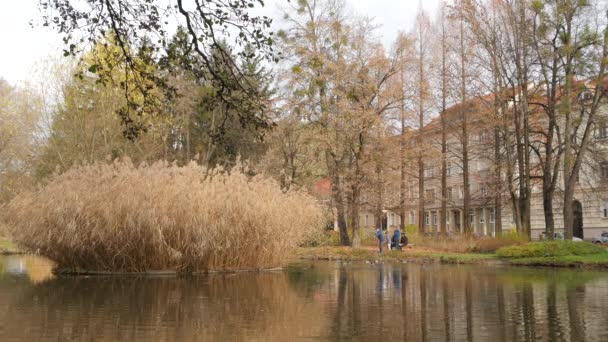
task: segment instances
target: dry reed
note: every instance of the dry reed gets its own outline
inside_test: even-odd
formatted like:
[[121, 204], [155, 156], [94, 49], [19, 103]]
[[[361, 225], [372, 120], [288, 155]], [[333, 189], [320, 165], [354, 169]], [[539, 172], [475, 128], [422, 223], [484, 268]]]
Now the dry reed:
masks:
[[515, 237], [506, 236], [497, 238], [493, 237], [483, 237], [479, 238], [471, 236], [467, 237], [463, 235], [454, 235], [449, 238], [437, 237], [427, 237], [415, 236], [411, 241], [414, 245], [431, 249], [442, 252], [461, 253], [492, 253], [503, 247], [522, 244], [525, 240]]
[[6, 205], [2, 219], [8, 224], [11, 236], [18, 245], [47, 257], [57, 263], [58, 268], [73, 271], [140, 271], [174, 269], [183, 272], [264, 268], [280, 266], [289, 252], [318, 232], [323, 223], [322, 212], [312, 197], [300, 192], [283, 193], [273, 180], [259, 176], [251, 178], [238, 171], [230, 172], [209, 171], [193, 163], [182, 168], [162, 162], [137, 167], [127, 160], [108, 164], [98, 164], [78, 167], [54, 178], [45, 186], [36, 191], [22, 193]]

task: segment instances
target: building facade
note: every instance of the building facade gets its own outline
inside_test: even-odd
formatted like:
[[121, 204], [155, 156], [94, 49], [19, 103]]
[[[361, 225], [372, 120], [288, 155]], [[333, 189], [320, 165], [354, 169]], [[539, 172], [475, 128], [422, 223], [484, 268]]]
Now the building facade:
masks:
[[[473, 100], [471, 104], [453, 106], [446, 113], [448, 123], [446, 139], [448, 148], [446, 174], [446, 228], [448, 232], [462, 232], [464, 225], [464, 220], [468, 220], [473, 234], [480, 236], [494, 236], [498, 219], [504, 232], [515, 228], [511, 198], [506, 190], [508, 181], [504, 170], [497, 173], [496, 152], [496, 142], [494, 133], [495, 119], [484, 105], [492, 102], [492, 97]], [[424, 231], [431, 233], [440, 231], [442, 199], [441, 174], [441, 121], [437, 118], [425, 126], [421, 140], [419, 132], [414, 132], [407, 137], [395, 136], [393, 140], [404, 139], [409, 151], [419, 151], [409, 154], [408, 163], [413, 169], [408, 172], [405, 195], [406, 209], [405, 224], [418, 225], [420, 196], [424, 196]], [[580, 172], [574, 196], [574, 235], [588, 240], [608, 229], [608, 106], [604, 107], [593, 126], [594, 132], [591, 146]], [[545, 230], [545, 225], [541, 179], [539, 175], [540, 152], [537, 146], [535, 153], [531, 153], [532, 175], [531, 182], [531, 239], [539, 239]], [[400, 179], [397, 172], [387, 174], [383, 215], [383, 220], [388, 228], [399, 226], [401, 222], [399, 203]], [[470, 199], [468, 212], [464, 211], [463, 159], [462, 146], [464, 137], [460, 129], [464, 110], [470, 125], [468, 137]], [[553, 205], [556, 232], [563, 232], [564, 228], [562, 216], [563, 181], [559, 175]], [[377, 223], [377, 211], [370, 206], [361, 211], [359, 223], [362, 227], [373, 228]], [[416, 159], [422, 155], [424, 162], [424, 194], [419, 194]], [[541, 128], [546, 123], [538, 107], [534, 112], [532, 126]], [[393, 165], [397, 165], [398, 153], [394, 152], [388, 157]], [[497, 211], [495, 207], [497, 196], [500, 196], [501, 209]], [[542, 139], [542, 133], [537, 133], [534, 139]], [[517, 167], [512, 164], [512, 168], [517, 172]]]

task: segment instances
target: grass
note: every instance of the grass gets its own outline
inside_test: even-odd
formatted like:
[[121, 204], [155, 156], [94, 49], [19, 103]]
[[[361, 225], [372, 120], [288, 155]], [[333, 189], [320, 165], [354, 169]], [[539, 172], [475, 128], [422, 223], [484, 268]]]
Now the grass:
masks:
[[421, 249], [405, 249], [401, 251], [392, 250], [380, 253], [374, 248], [358, 248], [327, 246], [322, 247], [308, 248], [298, 248], [296, 256], [303, 259], [328, 260], [361, 261], [402, 261], [425, 262], [460, 263], [480, 263], [495, 260], [495, 256], [490, 254], [459, 253], [439, 252], [433, 250]]
[[504, 247], [522, 244], [526, 241], [516, 234], [506, 233], [499, 237], [482, 237], [480, 238], [471, 236], [455, 235], [446, 238], [442, 237], [426, 237], [418, 236], [414, 234], [411, 239], [411, 243], [423, 247], [443, 252], [458, 253], [494, 253], [499, 249]]
[[260, 176], [250, 177], [238, 171], [227, 172], [211, 171], [193, 163], [183, 167], [161, 163], [136, 167], [127, 161], [78, 167], [54, 178], [45, 186], [35, 191], [20, 194], [3, 209], [3, 218], [13, 240], [28, 251], [34, 251], [56, 262], [59, 270], [78, 271], [140, 272], [159, 270], [177, 270], [181, 273], [262, 268], [271, 268], [284, 265], [284, 256], [319, 232], [323, 224], [323, 214], [313, 197], [299, 192], [283, 193], [273, 180]]
[[553, 257], [534, 257], [514, 259], [510, 260], [510, 264], [524, 266], [540, 266], [563, 267], [575, 267], [598, 268], [608, 268], [608, 252], [600, 254], [580, 255], [552, 256]]
[[497, 256], [504, 258], [509, 258], [513, 259], [522, 258], [533, 258], [554, 257], [577, 256], [600, 254], [606, 254], [606, 249], [587, 242], [561, 241], [544, 241], [542, 242], [533, 242], [522, 245], [512, 246], [502, 248], [497, 251]]
[[13, 254], [18, 253], [20, 252], [18, 248], [10, 239], [2, 237], [0, 237], [0, 254]]
[[470, 252], [464, 253], [444, 251], [417, 245], [412, 248], [401, 251], [392, 251], [379, 254], [376, 248], [365, 248], [355, 249], [348, 247], [327, 246], [314, 248], [300, 248], [297, 252], [297, 257], [305, 259], [339, 260], [352, 261], [400, 261], [423, 262], [434, 262], [456, 264], [481, 264], [496, 263], [505, 265], [522, 266], [580, 267], [608, 269], [608, 252], [606, 248], [583, 242], [557, 241], [537, 242], [500, 248], [497, 253], [478, 253]]

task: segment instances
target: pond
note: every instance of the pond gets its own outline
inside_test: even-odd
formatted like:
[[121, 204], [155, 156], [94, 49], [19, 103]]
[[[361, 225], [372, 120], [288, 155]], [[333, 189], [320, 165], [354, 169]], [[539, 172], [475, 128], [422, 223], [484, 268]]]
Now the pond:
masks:
[[342, 340], [365, 341], [488, 341], [538, 340], [567, 341], [608, 341], [608, 273], [572, 270], [513, 268], [490, 266], [425, 265], [402, 263], [379, 263], [304, 262], [293, 264], [283, 271], [242, 273], [179, 277], [171, 276], [144, 277], [128, 276], [100, 277], [52, 277], [50, 263], [34, 256], [0, 256], [0, 341], [7, 341], [286, 341], [331, 341]]

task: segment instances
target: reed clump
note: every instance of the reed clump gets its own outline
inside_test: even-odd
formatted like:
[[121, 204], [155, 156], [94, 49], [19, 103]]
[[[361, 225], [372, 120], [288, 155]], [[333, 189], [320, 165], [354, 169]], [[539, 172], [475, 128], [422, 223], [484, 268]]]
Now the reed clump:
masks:
[[170, 269], [185, 272], [266, 268], [281, 266], [291, 250], [318, 234], [324, 222], [322, 212], [313, 197], [301, 192], [282, 193], [274, 180], [262, 176], [250, 177], [236, 170], [231, 172], [210, 171], [194, 163], [181, 167], [162, 162], [137, 167], [127, 160], [78, 167], [56, 176], [45, 187], [18, 195], [4, 208], [2, 218], [9, 228], [12, 239], [20, 246], [55, 261], [59, 269], [73, 271], [107, 271], [136, 272]]

